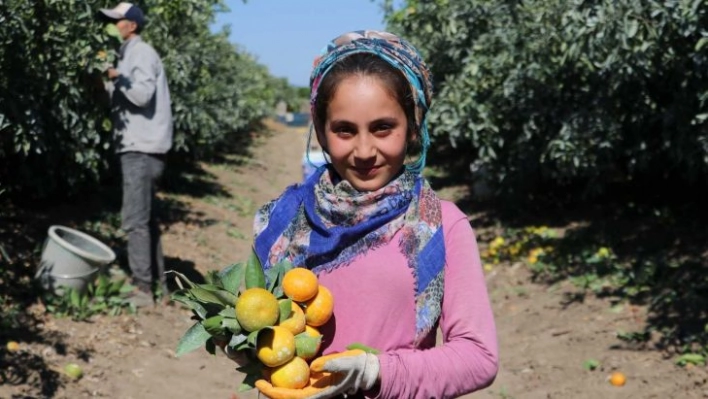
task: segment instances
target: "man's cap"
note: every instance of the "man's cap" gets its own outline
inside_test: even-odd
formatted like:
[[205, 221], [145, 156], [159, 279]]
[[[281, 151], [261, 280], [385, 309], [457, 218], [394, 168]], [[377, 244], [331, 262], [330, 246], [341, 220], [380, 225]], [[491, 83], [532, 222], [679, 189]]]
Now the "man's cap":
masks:
[[137, 6], [127, 2], [122, 2], [115, 7], [111, 9], [100, 9], [100, 13], [106, 17], [112, 20], [117, 20], [126, 19], [135, 22], [138, 26], [142, 28], [145, 22], [144, 15], [141, 9]]

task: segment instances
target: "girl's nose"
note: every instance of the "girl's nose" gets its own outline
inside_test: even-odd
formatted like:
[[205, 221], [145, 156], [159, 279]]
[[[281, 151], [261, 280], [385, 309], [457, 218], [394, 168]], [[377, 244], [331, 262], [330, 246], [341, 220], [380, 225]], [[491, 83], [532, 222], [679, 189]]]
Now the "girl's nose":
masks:
[[357, 139], [354, 150], [354, 155], [356, 158], [364, 160], [374, 158], [376, 155], [376, 147], [373, 139], [367, 134], [357, 134]]

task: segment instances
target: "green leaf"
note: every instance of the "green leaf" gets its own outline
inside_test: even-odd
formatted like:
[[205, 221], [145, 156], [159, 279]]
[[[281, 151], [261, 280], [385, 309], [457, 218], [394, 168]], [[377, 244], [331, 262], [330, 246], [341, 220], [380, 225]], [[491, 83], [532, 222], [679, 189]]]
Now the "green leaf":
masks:
[[221, 302], [226, 305], [234, 305], [237, 299], [237, 296], [219, 286], [208, 284], [199, 284], [198, 287], [212, 293], [217, 297], [218, 297]]
[[214, 292], [197, 285], [185, 291], [190, 295], [196, 300], [200, 302], [204, 302], [209, 303], [220, 305], [232, 305], [235, 303], [223, 298], [218, 294]]
[[110, 24], [110, 23], [105, 25], [105, 31], [108, 35], [117, 39], [122, 42], [122, 37], [120, 33], [120, 32], [115, 24]]
[[227, 267], [220, 272], [220, 277], [223, 287], [228, 291], [233, 294], [237, 294], [241, 287], [244, 278], [245, 272], [245, 265], [242, 263], [238, 263]]
[[185, 282], [186, 282], [189, 287], [194, 287], [197, 285], [194, 283], [187, 277], [183, 274], [175, 271], [173, 270], [169, 270], [165, 272], [165, 274], [172, 273], [174, 274]]
[[110, 287], [110, 283], [108, 278], [105, 274], [101, 274], [98, 279], [98, 283], [94, 294], [99, 297], [108, 295], [108, 290]]
[[189, 329], [185, 333], [181, 338], [178, 344], [176, 352], [176, 356], [180, 356], [204, 345], [211, 338], [211, 334], [209, 334], [201, 323], [197, 322]]
[[70, 288], [69, 291], [70, 298], [70, 302], [72, 306], [78, 309], [79, 308], [81, 304], [81, 300], [80, 295], [78, 291]]
[[213, 286], [216, 288], [223, 288], [220, 275], [218, 271], [214, 270], [208, 270], [204, 277], [208, 285]]
[[270, 328], [267, 327], [256, 331], [254, 331], [248, 334], [247, 339], [246, 341], [248, 345], [254, 348], [257, 346], [257, 342], [259, 334], [263, 331]]
[[114, 292], [117, 293], [121, 293], [121, 294], [130, 292], [134, 289], [129, 284], [125, 284], [125, 280], [120, 280], [118, 281], [114, 281], [109, 289], [109, 293], [111, 293], [111, 296]]
[[279, 322], [281, 322], [287, 319], [291, 316], [292, 312], [292, 300], [290, 299], [282, 299], [278, 301], [279, 303]]
[[170, 298], [174, 301], [182, 303], [195, 312], [200, 319], [206, 319], [208, 313], [204, 306], [198, 302], [184, 295], [177, 293], [172, 293]]
[[692, 353], [688, 353], [690, 354], [685, 354], [676, 359], [675, 363], [678, 365], [683, 366], [687, 364], [700, 365], [704, 365], [706, 362], [706, 357], [700, 354]]
[[637, 21], [637, 20], [632, 19], [634, 20], [629, 21], [628, 25], [626, 28], [626, 33], [627, 37], [632, 38], [635, 36], [638, 30], [639, 25]]
[[274, 294], [277, 298], [283, 296], [275, 293], [274, 291], [279, 284], [278, 283], [281, 278], [281, 271], [279, 265], [275, 265], [268, 269], [265, 273], [265, 280], [267, 284], [266, 289], [270, 292]]
[[222, 321], [222, 326], [233, 334], [237, 334], [241, 333], [242, 329], [240, 325], [237, 320], [238, 319], [232, 318], [228, 318], [224, 317]]
[[374, 348], [358, 342], [354, 342], [349, 345], [346, 346], [346, 349], [350, 350], [359, 349], [372, 354], [378, 354], [379, 352], [380, 351]]
[[238, 297], [230, 292], [223, 289], [214, 292], [215, 295], [220, 298], [220, 299], [224, 305], [231, 306], [235, 306]]
[[207, 332], [213, 336], [216, 335], [222, 335], [225, 333], [224, 329], [222, 325], [222, 321], [224, 317], [220, 315], [216, 315], [206, 319], [201, 322]]
[[104, 131], [108, 132], [112, 130], [112, 123], [110, 119], [108, 118], [104, 118], [101, 124], [101, 126]]
[[[227, 345], [236, 350], [242, 350], [249, 347], [248, 339], [248, 335], [241, 333], [237, 334], [233, 334], [229, 343]], [[255, 348], [255, 346], [252, 347]]]
[[305, 332], [295, 335], [295, 341], [296, 355], [305, 358], [310, 358], [316, 355], [320, 345], [322, 339], [321, 335], [314, 337]]
[[291, 270], [293, 266], [288, 260], [284, 260], [271, 267], [266, 273], [267, 281], [268, 285], [267, 289], [271, 292], [278, 298], [285, 296], [282, 289], [282, 280], [287, 271]]
[[256, 254], [254, 249], [249, 257], [246, 267], [245, 278], [245, 284], [246, 288], [265, 288], [265, 276], [263, 271], [262, 266]]
[[585, 370], [592, 371], [596, 369], [600, 366], [600, 362], [598, 360], [592, 359], [588, 359], [583, 362], [583, 367]]
[[235, 308], [231, 306], [227, 306], [219, 312], [219, 315], [221, 315], [225, 317], [226, 318], [235, 318]]

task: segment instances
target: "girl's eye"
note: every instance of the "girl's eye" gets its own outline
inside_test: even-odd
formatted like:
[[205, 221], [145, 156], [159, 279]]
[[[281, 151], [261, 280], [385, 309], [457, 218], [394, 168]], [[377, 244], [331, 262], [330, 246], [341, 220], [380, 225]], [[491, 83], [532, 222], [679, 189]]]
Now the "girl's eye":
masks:
[[389, 131], [393, 129], [393, 125], [389, 124], [379, 124], [381, 125], [376, 125], [374, 128], [374, 132], [385, 132]]
[[350, 135], [354, 133], [353, 130], [353, 129], [346, 127], [343, 127], [334, 129], [333, 128], [333, 132], [339, 135]]
[[333, 133], [340, 135], [348, 135], [355, 134], [355, 129], [353, 126], [346, 124], [337, 124], [333, 126], [332, 125], [331, 129]]

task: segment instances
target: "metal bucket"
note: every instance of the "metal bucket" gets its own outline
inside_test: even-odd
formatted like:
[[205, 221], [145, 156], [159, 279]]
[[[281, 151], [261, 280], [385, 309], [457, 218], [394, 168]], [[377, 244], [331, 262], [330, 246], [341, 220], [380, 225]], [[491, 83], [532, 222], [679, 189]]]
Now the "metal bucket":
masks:
[[116, 256], [113, 250], [97, 239], [83, 232], [63, 226], [54, 225], [49, 228], [48, 235], [41, 257], [40, 265], [35, 276], [43, 288], [61, 296], [64, 287], [72, 288], [84, 293], [88, 285], [93, 282], [103, 267], [115, 260]]

